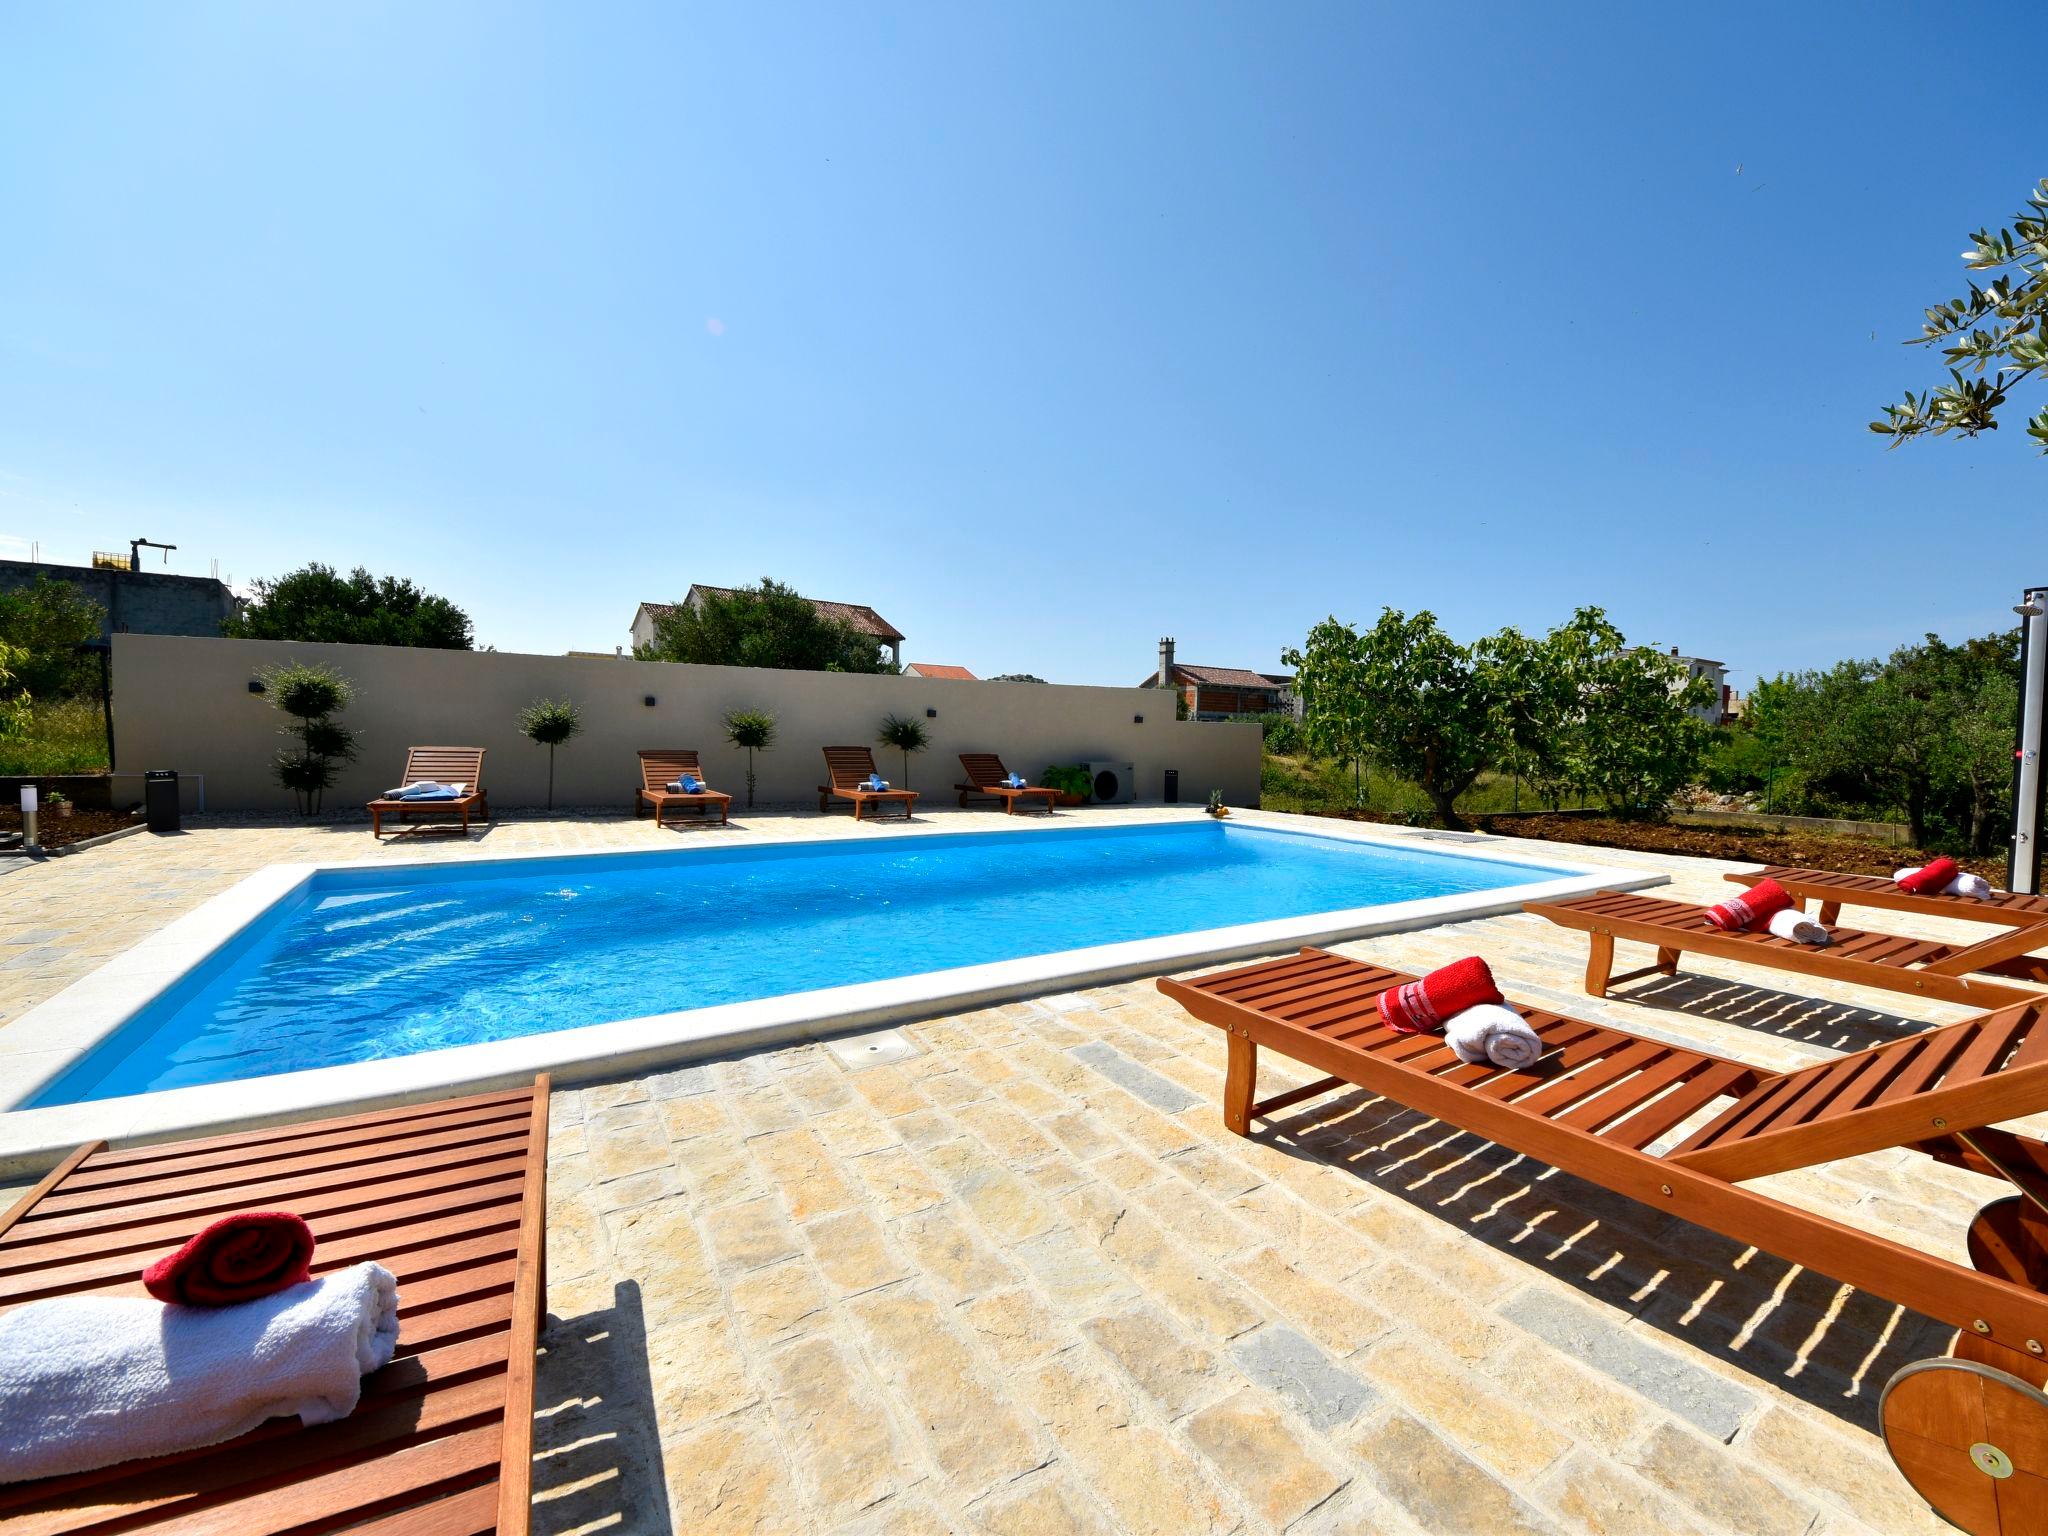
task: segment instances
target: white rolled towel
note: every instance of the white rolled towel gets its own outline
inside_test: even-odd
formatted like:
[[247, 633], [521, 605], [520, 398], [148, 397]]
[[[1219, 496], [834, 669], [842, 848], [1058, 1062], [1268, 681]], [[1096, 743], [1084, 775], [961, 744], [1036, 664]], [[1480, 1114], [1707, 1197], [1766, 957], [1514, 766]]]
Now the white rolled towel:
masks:
[[[1942, 894], [1977, 900], [1988, 900], [1993, 893], [1993, 886], [1982, 876], [1967, 872], [1961, 872], [1944, 887]], [[1893, 878], [1895, 883], [1919, 872], [1921, 867], [1906, 867], [1896, 870]]]
[[1776, 912], [1769, 920], [1768, 931], [1779, 938], [1815, 946], [1827, 946], [1831, 941], [1831, 936], [1826, 927], [1796, 908], [1788, 908]]
[[1532, 1065], [1545, 1052], [1541, 1039], [1518, 1013], [1502, 1004], [1479, 1004], [1453, 1015], [1443, 1026], [1446, 1042], [1461, 1061], [1471, 1065], [1486, 1062], [1505, 1069], [1519, 1069]]
[[398, 1339], [397, 1281], [383, 1266], [366, 1262], [234, 1307], [201, 1308], [131, 1297], [69, 1296], [35, 1302], [0, 1315], [0, 1483], [71, 1473], [221, 1443], [275, 1416], [296, 1415], [309, 1425], [341, 1418], [357, 1407], [362, 1376], [390, 1362]]

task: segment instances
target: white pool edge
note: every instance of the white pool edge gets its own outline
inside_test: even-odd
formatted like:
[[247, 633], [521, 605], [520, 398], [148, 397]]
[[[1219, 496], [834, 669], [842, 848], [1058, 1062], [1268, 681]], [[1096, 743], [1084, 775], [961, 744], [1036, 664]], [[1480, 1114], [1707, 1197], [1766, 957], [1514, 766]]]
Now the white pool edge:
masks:
[[[1188, 932], [619, 1021], [357, 1063], [75, 1104], [0, 1111], [0, 1177], [41, 1172], [86, 1141], [142, 1142], [211, 1134], [517, 1085], [547, 1071], [561, 1084], [623, 1076], [704, 1059], [1207, 965], [1517, 911], [1523, 903], [1666, 884], [1661, 873], [1565, 863], [1477, 838], [1488, 861], [1570, 873], [1528, 884]], [[31, 1097], [272, 907], [322, 872], [374, 868], [391, 873], [449, 867], [440, 861], [353, 861], [269, 865], [160, 929], [0, 1030], [0, 1097], [11, 1107]], [[1255, 813], [1241, 819], [1266, 830], [1416, 852], [1418, 839], [1355, 824], [1307, 827]], [[461, 862], [473, 864], [593, 857], [591, 850], [564, 850]], [[766, 838], [748, 846], [856, 841], [852, 838]], [[1438, 833], [1428, 841], [1469, 841]], [[607, 850], [603, 857], [641, 856]]]

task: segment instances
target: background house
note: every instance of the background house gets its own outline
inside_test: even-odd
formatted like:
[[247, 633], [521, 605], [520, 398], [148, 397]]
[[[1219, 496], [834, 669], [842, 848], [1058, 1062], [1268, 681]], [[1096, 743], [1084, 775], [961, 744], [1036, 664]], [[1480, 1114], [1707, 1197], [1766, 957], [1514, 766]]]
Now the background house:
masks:
[[133, 554], [97, 556], [92, 567], [83, 567], [27, 561], [0, 560], [0, 594], [31, 587], [39, 576], [67, 583], [105, 610], [106, 620], [99, 640], [115, 633], [218, 636], [222, 621], [238, 612], [242, 604], [225, 583], [215, 578], [136, 569]]
[[1736, 716], [1732, 691], [1726, 680], [1727, 664], [1717, 660], [1681, 656], [1674, 645], [1668, 654], [1685, 663], [1691, 676], [1706, 679], [1715, 689], [1715, 698], [1710, 704], [1699, 706], [1692, 711], [1696, 716], [1712, 726], [1730, 723]]
[[963, 680], [980, 680], [968, 669], [958, 665], [912, 662], [903, 669], [906, 675], [932, 679]]
[[1292, 675], [1264, 673], [1248, 669], [1177, 663], [1173, 637], [1162, 637], [1159, 643], [1159, 666], [1139, 687], [1172, 687], [1184, 697], [1190, 719], [1222, 720], [1273, 713], [1295, 713], [1298, 709], [1292, 694]]
[[[887, 649], [892, 667], [900, 669], [903, 634], [869, 606], [808, 598], [821, 617], [849, 624], [856, 630], [873, 637]], [[637, 608], [630, 627], [631, 643], [636, 648], [652, 643], [658, 618], [674, 610], [675, 604], [642, 602]], [[692, 584], [682, 601], [684, 606], [700, 608], [709, 596], [729, 597], [737, 590]]]

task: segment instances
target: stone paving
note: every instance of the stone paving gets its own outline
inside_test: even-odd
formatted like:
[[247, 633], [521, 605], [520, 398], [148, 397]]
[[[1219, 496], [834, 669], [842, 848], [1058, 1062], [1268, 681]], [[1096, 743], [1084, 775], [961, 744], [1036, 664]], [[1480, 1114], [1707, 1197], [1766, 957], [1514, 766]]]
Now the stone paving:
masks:
[[[1220, 1124], [1221, 1040], [1136, 982], [905, 1026], [874, 1054], [807, 1044], [556, 1093], [550, 1164], [549, 1324], [540, 1387], [537, 1531], [1154, 1532], [1918, 1532], [1945, 1529], [1896, 1475], [1872, 1431], [1878, 1392], [1898, 1366], [1947, 1348], [1937, 1325], [1359, 1093], [1317, 1101], [1247, 1141]], [[207, 824], [178, 839], [134, 838], [0, 879], [0, 1014], [10, 1018], [142, 934], [267, 862], [312, 858], [472, 856], [541, 848], [647, 846], [646, 822], [563, 818], [504, 824], [485, 836], [374, 850], [362, 828]], [[1483, 951], [1512, 993], [1773, 1067], [1793, 1066], [1963, 1015], [1836, 986], [1793, 998], [1769, 974], [1698, 961], [1594, 1003], [1580, 992], [1584, 939], [1514, 915], [1345, 946], [1412, 970]], [[1775, 1194], [1952, 1258], [1990, 1182], [1894, 1151], [1761, 1182]], [[1559, 847], [1557, 857], [1666, 871], [1678, 896], [1718, 896], [1724, 864]], [[844, 832], [847, 823], [811, 815], [750, 818], [781, 836]], [[1938, 935], [1956, 927], [1884, 914], [1869, 924]], [[921, 817], [939, 830], [1001, 823], [999, 815]], [[1269, 1064], [1262, 1092], [1293, 1080]]]

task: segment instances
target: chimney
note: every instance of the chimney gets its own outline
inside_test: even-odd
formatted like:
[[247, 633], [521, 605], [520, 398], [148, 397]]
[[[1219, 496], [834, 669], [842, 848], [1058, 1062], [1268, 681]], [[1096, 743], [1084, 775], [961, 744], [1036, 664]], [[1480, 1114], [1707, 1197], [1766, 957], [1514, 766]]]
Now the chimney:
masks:
[[1156, 686], [1163, 688], [1172, 688], [1174, 684], [1172, 675], [1175, 663], [1175, 641], [1173, 637], [1162, 637], [1159, 642], [1157, 679]]

